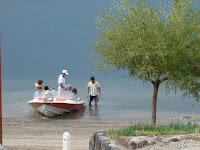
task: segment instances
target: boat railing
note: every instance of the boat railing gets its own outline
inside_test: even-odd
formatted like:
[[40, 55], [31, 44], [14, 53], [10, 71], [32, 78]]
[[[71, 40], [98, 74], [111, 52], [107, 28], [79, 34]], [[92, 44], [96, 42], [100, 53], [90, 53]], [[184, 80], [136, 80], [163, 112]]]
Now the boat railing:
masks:
[[34, 98], [58, 98], [69, 99], [73, 99], [73, 93], [68, 91], [40, 91], [42, 92], [39, 91], [35, 91], [34, 96]]

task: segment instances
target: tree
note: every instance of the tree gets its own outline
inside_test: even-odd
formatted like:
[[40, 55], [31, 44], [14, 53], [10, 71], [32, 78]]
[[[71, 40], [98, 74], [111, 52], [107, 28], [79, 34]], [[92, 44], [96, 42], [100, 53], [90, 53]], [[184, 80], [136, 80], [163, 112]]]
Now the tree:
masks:
[[134, 2], [127, 0], [123, 0], [119, 3], [114, 2], [112, 8], [101, 11], [95, 21], [100, 31], [96, 41], [93, 43], [92, 47], [94, 50], [93, 56], [95, 57], [95, 64], [97, 69], [101, 69], [101, 71], [113, 71], [123, 69], [128, 71], [130, 76], [144, 80], [146, 82], [151, 82], [154, 88], [152, 102], [152, 123], [156, 125], [156, 111], [158, 90], [161, 83], [165, 84], [166, 91], [170, 92], [172, 90], [176, 91], [177, 88], [183, 91], [183, 97], [188, 97], [192, 96], [199, 100], [200, 82], [200, 25], [199, 21], [200, 15], [200, 10], [192, 7], [193, 3], [191, 0], [171, 0], [169, 7], [162, 8], [161, 6], [159, 11], [156, 8], [149, 5], [143, 0], [137, 0]]

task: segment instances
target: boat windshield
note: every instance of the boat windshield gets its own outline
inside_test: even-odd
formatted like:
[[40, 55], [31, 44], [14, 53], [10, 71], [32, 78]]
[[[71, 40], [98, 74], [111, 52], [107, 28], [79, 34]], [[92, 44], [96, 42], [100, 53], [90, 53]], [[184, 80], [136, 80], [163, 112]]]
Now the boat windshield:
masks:
[[60, 92], [61, 91], [57, 92], [59, 91], [46, 91], [38, 92], [40, 91], [35, 91], [34, 96], [34, 98], [60, 98], [69, 99], [73, 99], [73, 93], [68, 91], [64, 91]]

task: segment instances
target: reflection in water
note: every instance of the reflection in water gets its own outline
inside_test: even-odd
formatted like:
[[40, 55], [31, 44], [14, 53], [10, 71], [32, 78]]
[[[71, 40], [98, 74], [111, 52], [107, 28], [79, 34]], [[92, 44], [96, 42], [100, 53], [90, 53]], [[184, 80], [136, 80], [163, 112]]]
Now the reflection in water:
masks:
[[97, 107], [92, 107], [90, 104], [89, 109], [90, 118], [91, 117], [95, 117], [93, 118], [99, 119], [100, 118], [99, 113], [99, 108]]
[[81, 119], [83, 116], [85, 111], [85, 107], [82, 107], [81, 109], [69, 112], [70, 113], [65, 113], [61, 115], [58, 115], [52, 118], [56, 119]]
[[[91, 119], [100, 119], [99, 107], [89, 106], [87, 107], [85, 106], [80, 109], [75, 111], [68, 112], [70, 113], [65, 113], [61, 115], [57, 115], [53, 117], [49, 117], [50, 120], [51, 119], [86, 119], [88, 117]], [[40, 119], [38, 120], [42, 119], [43, 120], [44, 118], [48, 119], [48, 117], [47, 117], [44, 115], [40, 113], [36, 110], [34, 112], [33, 111], [29, 117], [29, 118]]]

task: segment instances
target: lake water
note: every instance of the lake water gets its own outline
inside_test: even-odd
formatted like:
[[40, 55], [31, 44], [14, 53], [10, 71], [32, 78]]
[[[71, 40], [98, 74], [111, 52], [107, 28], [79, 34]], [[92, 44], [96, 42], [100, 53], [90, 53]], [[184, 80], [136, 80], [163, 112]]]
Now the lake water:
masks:
[[[102, 90], [102, 97], [100, 100], [98, 108], [93, 107], [89, 107], [87, 102], [84, 108], [78, 111], [67, 114], [57, 117], [63, 119], [80, 119], [116, 121], [149, 121], [151, 117], [151, 103], [153, 91], [151, 84], [147, 85], [140, 81], [135, 81], [125, 76], [128, 74], [124, 71], [119, 71], [108, 74], [103, 74], [99, 72], [93, 73], [93, 60], [89, 55], [92, 51], [90, 46], [98, 33], [93, 18], [98, 16], [97, 12], [106, 7], [108, 8], [112, 2], [111, 0], [60, 0], [56, 1], [52, 0], [0, 0], [0, 28], [2, 43], [2, 81], [3, 103], [3, 118], [24, 118], [35, 119], [43, 117], [32, 109], [27, 102], [33, 98], [34, 88], [34, 84], [39, 79], [45, 81], [43, 85], [47, 85], [51, 88], [57, 88], [57, 79], [60, 74], [62, 69], [66, 69], [71, 73], [67, 76], [66, 81], [78, 89], [78, 93], [82, 99], [86, 99], [87, 84], [89, 81], [90, 76], [95, 76], [97, 81], [100, 83]], [[164, 87], [161, 86], [159, 91], [157, 116], [159, 121], [179, 117], [200, 117], [200, 106], [199, 102], [195, 102], [194, 98], [186, 99], [183, 103], [180, 92], [176, 95], [172, 94], [170, 98], [165, 94]], [[149, 1], [151, 5], [157, 5], [156, 0]], [[200, 8], [200, 2], [196, 0], [195, 7]]]

